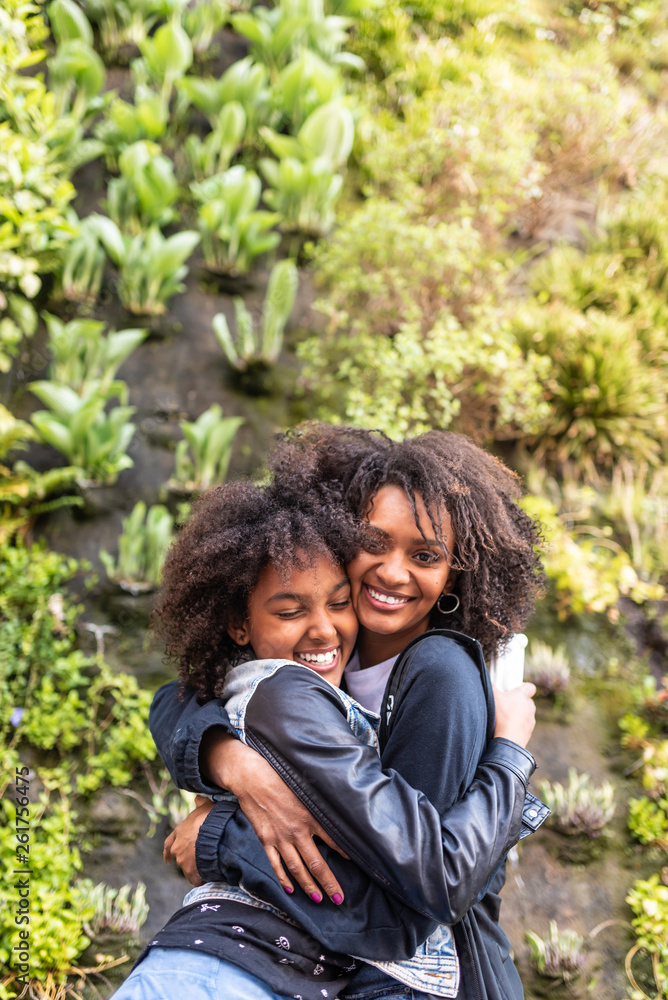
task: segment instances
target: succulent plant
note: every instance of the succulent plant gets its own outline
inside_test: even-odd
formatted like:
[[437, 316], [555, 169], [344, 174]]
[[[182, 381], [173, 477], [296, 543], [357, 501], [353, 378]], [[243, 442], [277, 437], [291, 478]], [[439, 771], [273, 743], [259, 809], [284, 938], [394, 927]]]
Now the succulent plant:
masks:
[[554, 649], [539, 640], [534, 640], [527, 655], [525, 670], [525, 680], [533, 682], [536, 686], [539, 694], [551, 697], [559, 695], [567, 688], [570, 680], [570, 665], [562, 647]]
[[543, 780], [539, 785], [541, 797], [553, 812], [553, 821], [562, 832], [570, 835], [583, 834], [593, 839], [600, 837], [614, 814], [615, 809], [614, 796], [614, 787], [607, 781], [598, 787], [591, 784], [591, 777], [587, 774], [578, 774], [575, 768], [570, 768], [568, 786]]
[[548, 938], [542, 938], [534, 932], [527, 932], [526, 936], [531, 949], [531, 958], [541, 976], [561, 980], [566, 982], [580, 975], [583, 970], [585, 959], [584, 941], [581, 935], [572, 930], [559, 931], [556, 921], [551, 921]]

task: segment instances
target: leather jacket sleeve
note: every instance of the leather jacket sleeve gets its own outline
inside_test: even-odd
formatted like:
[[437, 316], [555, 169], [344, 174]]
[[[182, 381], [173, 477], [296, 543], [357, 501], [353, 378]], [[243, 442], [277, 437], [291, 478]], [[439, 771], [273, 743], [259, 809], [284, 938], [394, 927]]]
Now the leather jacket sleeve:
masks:
[[[345, 707], [332, 687], [304, 667], [287, 665], [258, 684], [245, 713], [246, 742], [266, 758], [357, 866], [409, 908], [440, 923], [455, 924], [475, 901], [501, 859], [520, 836], [527, 783], [536, 763], [528, 751], [504, 739], [493, 739], [479, 763], [472, 785], [442, 818], [422, 793], [415, 790], [393, 771], [384, 772], [376, 750], [357, 741], [348, 724]], [[207, 870], [199, 872], [204, 878], [225, 878], [225, 846], [239, 856], [233, 825], [229, 823], [217, 859], [197, 857]], [[249, 878], [244, 873], [244, 885], [253, 892]]]
[[149, 717], [149, 727], [159, 753], [176, 786], [197, 793], [216, 797], [222, 789], [208, 783], [201, 775], [199, 764], [199, 748], [204, 735], [211, 727], [217, 727], [237, 738], [237, 734], [220, 699], [215, 699], [203, 704], [194, 690], [186, 691], [184, 699], [179, 699], [177, 682], [173, 681], [159, 688], [152, 702]]

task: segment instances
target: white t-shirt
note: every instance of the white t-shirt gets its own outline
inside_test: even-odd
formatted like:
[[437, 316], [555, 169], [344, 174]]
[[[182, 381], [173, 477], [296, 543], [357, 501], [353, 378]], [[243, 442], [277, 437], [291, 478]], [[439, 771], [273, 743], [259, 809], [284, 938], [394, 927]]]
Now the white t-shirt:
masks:
[[356, 650], [345, 668], [344, 675], [348, 693], [366, 709], [380, 714], [383, 696], [389, 675], [396, 660], [396, 656], [365, 669], [361, 669], [359, 656]]

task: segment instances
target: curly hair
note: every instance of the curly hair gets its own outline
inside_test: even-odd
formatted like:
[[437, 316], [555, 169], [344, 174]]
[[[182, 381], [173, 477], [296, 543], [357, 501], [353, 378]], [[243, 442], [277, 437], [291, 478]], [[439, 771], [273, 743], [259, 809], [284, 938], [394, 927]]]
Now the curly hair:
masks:
[[246, 618], [248, 601], [264, 567], [271, 563], [280, 574], [289, 575], [290, 571], [312, 565], [316, 556], [325, 553], [342, 566], [359, 551], [360, 529], [347, 509], [297, 482], [258, 487], [245, 480], [218, 487], [202, 495], [195, 504], [193, 515], [169, 551], [163, 571], [163, 584], [152, 624], [166, 640], [166, 653], [180, 662], [179, 676], [181, 691], [189, 684], [205, 701], [222, 695], [227, 669], [249, 656], [248, 647], [239, 647], [228, 634], [228, 628]]
[[543, 588], [544, 578], [538, 550], [541, 541], [540, 526], [518, 506], [522, 488], [518, 476], [496, 458], [462, 435], [434, 430], [397, 443], [379, 432], [311, 423], [302, 425], [282, 436], [268, 462], [277, 485], [288, 480], [293, 484], [301, 477], [304, 489], [317, 489], [334, 503], [344, 499], [356, 520], [364, 520], [379, 489], [390, 484], [402, 489], [410, 502], [418, 528], [425, 535], [416, 510], [416, 495], [421, 497], [428, 512], [436, 538], [443, 546], [442, 511], [448, 511], [454, 533], [455, 551], [449, 554], [457, 576], [453, 591], [460, 599], [459, 609], [445, 616], [434, 606], [430, 625], [458, 630], [478, 639], [487, 655], [499, 649], [510, 636], [524, 627]]

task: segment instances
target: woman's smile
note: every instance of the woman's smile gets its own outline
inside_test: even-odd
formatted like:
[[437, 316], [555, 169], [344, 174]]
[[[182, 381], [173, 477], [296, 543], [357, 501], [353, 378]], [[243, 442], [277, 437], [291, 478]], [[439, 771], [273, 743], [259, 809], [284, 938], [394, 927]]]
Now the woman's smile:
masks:
[[454, 536], [447, 511], [440, 510], [435, 520], [442, 525], [442, 542], [435, 538], [431, 517], [421, 497], [416, 495], [415, 509], [419, 520], [418, 524], [410, 501], [402, 488], [391, 484], [380, 488], [369, 505], [366, 521], [374, 528], [381, 543], [379, 551], [363, 551], [347, 565], [353, 604], [360, 623], [359, 648], [361, 666], [367, 667], [399, 653], [409, 641], [429, 628], [431, 611], [441, 595], [448, 592], [455, 583], [455, 575], [450, 568], [450, 555], [454, 548]]
[[343, 568], [326, 555], [318, 555], [310, 559], [302, 552], [303, 567], [296, 566], [290, 573], [280, 573], [270, 562], [262, 571], [249, 600], [246, 620], [230, 628], [231, 637], [241, 645], [250, 644], [257, 658], [281, 658], [295, 661], [324, 676], [336, 686], [340, 683], [344, 668], [354, 648], [357, 632], [357, 621], [351, 602], [350, 585]]
[[394, 594], [382, 589], [365, 583], [363, 587], [365, 595], [373, 607], [382, 606], [382, 610], [392, 610], [398, 607], [402, 607], [413, 598], [399, 594]]

